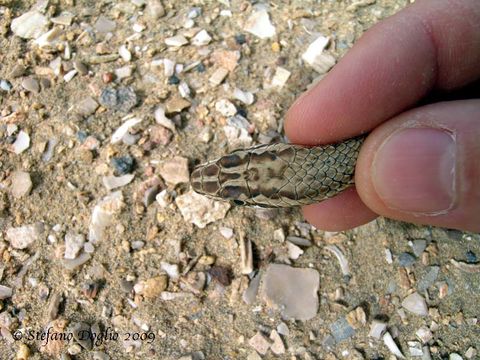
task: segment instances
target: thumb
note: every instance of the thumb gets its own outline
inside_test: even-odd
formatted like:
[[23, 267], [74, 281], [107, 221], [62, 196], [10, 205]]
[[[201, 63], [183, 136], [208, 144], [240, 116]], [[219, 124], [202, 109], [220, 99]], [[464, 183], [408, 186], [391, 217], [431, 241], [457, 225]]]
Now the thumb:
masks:
[[357, 163], [355, 180], [358, 193], [363, 202], [373, 211], [384, 216], [405, 221], [480, 232], [480, 100], [469, 100], [433, 104], [412, 110], [393, 118], [374, 130], [368, 137], [362, 149]]

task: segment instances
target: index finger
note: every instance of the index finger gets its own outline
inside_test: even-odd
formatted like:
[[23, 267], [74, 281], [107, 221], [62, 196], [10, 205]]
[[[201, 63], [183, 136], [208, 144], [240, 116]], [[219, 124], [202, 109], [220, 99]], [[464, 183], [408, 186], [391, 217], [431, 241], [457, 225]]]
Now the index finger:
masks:
[[300, 97], [289, 110], [286, 117], [285, 128], [286, 134], [293, 143], [312, 145], [334, 142], [368, 132], [386, 120], [412, 106], [433, 88], [446, 89], [458, 88], [480, 77], [480, 29], [480, 2], [476, 0], [424, 0], [415, 3], [370, 29], [332, 70], [329, 74], [312, 89]]

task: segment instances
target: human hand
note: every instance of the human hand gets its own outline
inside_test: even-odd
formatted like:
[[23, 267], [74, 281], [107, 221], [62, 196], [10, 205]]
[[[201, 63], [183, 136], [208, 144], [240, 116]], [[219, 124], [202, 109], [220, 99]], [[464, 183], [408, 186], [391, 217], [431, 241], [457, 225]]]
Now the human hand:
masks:
[[343, 230], [367, 223], [379, 215], [410, 222], [480, 232], [480, 99], [443, 102], [417, 107], [418, 102], [435, 90], [446, 91], [457, 90], [480, 79], [480, 2], [476, 0], [426, 0], [417, 2], [373, 27], [355, 45], [324, 79], [297, 100], [288, 111], [284, 128], [292, 143], [315, 145], [335, 142], [371, 131], [361, 150], [356, 168], [355, 187], [321, 203], [303, 207], [304, 217], [317, 228], [334, 231]]

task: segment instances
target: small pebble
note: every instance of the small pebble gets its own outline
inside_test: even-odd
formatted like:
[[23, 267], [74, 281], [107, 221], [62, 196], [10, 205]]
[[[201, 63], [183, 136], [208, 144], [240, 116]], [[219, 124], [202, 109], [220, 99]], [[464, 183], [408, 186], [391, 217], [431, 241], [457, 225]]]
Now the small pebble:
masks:
[[402, 307], [414, 314], [421, 316], [427, 316], [428, 314], [428, 308], [425, 300], [421, 295], [416, 292], [415, 292], [406, 297], [402, 302]]
[[39, 93], [40, 91], [40, 87], [38, 81], [31, 77], [28, 77], [24, 79], [21, 84], [24, 89], [31, 92], [35, 93]]
[[188, 158], [186, 158], [177, 156], [170, 160], [165, 161], [161, 163], [158, 169], [159, 173], [164, 180], [169, 183], [176, 185], [180, 183], [185, 183], [189, 182]]
[[87, 97], [82, 100], [76, 105], [77, 112], [79, 115], [87, 117], [93, 114], [98, 109], [99, 105], [92, 97]]
[[101, 105], [102, 105], [109, 109], [116, 110], [127, 113], [134, 107], [136, 106], [138, 101], [137, 96], [133, 88], [129, 87], [120, 87], [117, 89], [108, 87], [108, 88], [103, 89], [99, 100]]
[[22, 343], [19, 346], [19, 348], [16, 355], [16, 360], [25, 360], [29, 359], [30, 355], [30, 350], [28, 346], [26, 344]]
[[412, 243], [412, 249], [415, 256], [418, 257], [423, 253], [426, 248], [427, 244], [427, 241], [422, 239], [418, 239], [420, 240], [414, 240]]
[[242, 45], [246, 43], [246, 38], [245, 34], [238, 34], [234, 36], [235, 40], [238, 45]]
[[6, 237], [12, 247], [16, 249], [24, 249], [32, 245], [35, 241], [40, 241], [43, 235], [44, 231], [44, 225], [39, 222], [34, 224], [17, 227], [12, 227], [6, 230]]
[[0, 80], [0, 89], [1, 89], [8, 92], [9, 91], [12, 89], [12, 86], [10, 82], [6, 80], [2, 80], [4, 79]]
[[466, 254], [466, 262], [469, 263], [475, 263], [479, 260], [474, 252], [469, 250]]
[[330, 325], [330, 330], [332, 335], [337, 343], [341, 342], [351, 337], [355, 334], [355, 329], [348, 324], [347, 320], [343, 317], [341, 317], [335, 322]]
[[130, 156], [124, 156], [120, 157], [115, 157], [111, 158], [111, 163], [115, 170], [118, 175], [123, 175], [127, 174], [132, 173], [135, 167], [135, 159]]
[[22, 130], [17, 135], [15, 140], [12, 145], [14, 153], [19, 154], [26, 150], [30, 147], [30, 136], [26, 132]]
[[114, 31], [116, 27], [116, 23], [102, 15], [101, 15], [97, 20], [94, 26], [96, 30], [100, 33], [106, 33]]
[[2, 285], [0, 285], [0, 300], [2, 300], [8, 298], [12, 296], [13, 292], [12, 288]]
[[416, 259], [412, 254], [406, 252], [402, 252], [398, 257], [398, 261], [400, 266], [405, 267], [409, 267], [413, 265], [415, 263]]
[[175, 75], [173, 75], [168, 78], [168, 84], [172, 85], [176, 85], [180, 83], [180, 79]]
[[24, 196], [29, 194], [31, 190], [33, 185], [30, 176], [29, 172], [19, 171], [14, 171], [11, 176], [11, 191], [12, 195], [16, 198], [20, 198]]
[[251, 338], [250, 338], [248, 342], [251, 347], [256, 350], [259, 354], [264, 355], [267, 353], [270, 347], [271, 343], [271, 341], [260, 332], [258, 332]]

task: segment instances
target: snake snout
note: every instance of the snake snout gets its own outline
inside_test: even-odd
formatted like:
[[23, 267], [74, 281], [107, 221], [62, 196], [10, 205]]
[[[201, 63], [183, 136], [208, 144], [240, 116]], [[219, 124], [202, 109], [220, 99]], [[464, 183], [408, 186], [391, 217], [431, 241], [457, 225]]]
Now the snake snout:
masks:
[[202, 169], [203, 167], [199, 166], [201, 167], [196, 167], [193, 171], [190, 176], [190, 183], [192, 187], [193, 190], [197, 192], [202, 192], [202, 183], [201, 179], [202, 175]]

